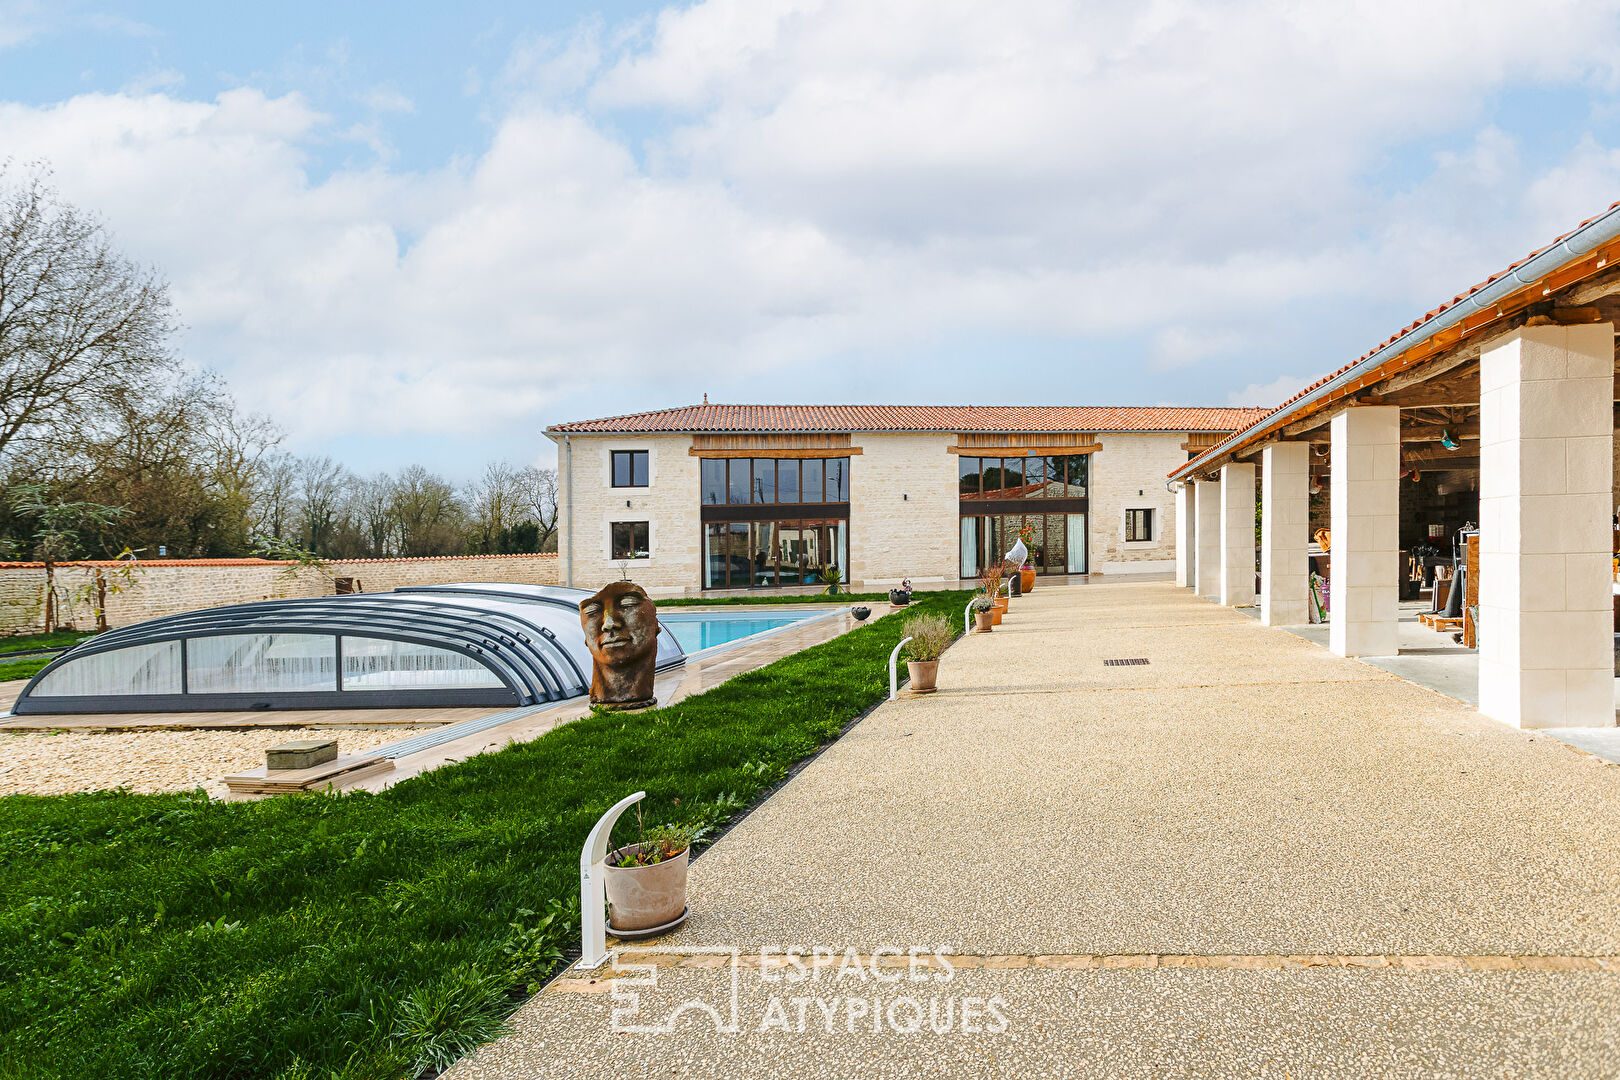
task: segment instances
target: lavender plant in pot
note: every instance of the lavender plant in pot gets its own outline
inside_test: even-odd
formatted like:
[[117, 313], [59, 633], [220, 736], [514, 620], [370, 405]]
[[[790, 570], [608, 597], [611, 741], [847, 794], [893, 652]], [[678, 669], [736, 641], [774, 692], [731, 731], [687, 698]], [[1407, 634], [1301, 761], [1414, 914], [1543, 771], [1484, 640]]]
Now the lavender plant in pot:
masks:
[[684, 825], [656, 825], [642, 830], [638, 816], [639, 840], [610, 852], [606, 861], [605, 890], [609, 908], [608, 931], [620, 937], [646, 937], [671, 929], [685, 918], [687, 911], [686, 894], [690, 846], [698, 837], [698, 830]]
[[971, 602], [971, 609], [974, 613], [975, 623], [976, 632], [990, 632], [994, 625], [994, 604], [987, 596], [978, 595]]
[[954, 634], [948, 622], [941, 615], [922, 615], [907, 620], [902, 633], [911, 639], [905, 646], [911, 691], [915, 693], [930, 693], [936, 689], [937, 674], [940, 657], [954, 640]]

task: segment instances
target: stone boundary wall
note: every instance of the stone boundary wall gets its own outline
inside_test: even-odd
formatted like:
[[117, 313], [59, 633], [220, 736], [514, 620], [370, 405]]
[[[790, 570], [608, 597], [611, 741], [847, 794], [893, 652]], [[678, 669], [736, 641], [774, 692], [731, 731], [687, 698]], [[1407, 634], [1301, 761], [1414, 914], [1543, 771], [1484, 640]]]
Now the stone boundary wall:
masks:
[[[482, 581], [555, 585], [558, 579], [556, 554], [537, 554], [370, 559], [332, 561], [330, 575], [307, 568], [288, 573], [291, 563], [257, 559], [143, 560], [127, 587], [120, 571], [125, 564], [99, 561], [62, 564], [56, 568], [57, 591], [64, 604], [57, 622], [89, 631], [97, 626], [94, 610], [97, 575], [107, 585], [106, 618], [108, 627], [120, 627], [153, 618], [192, 610], [272, 599], [332, 595], [335, 591], [333, 577], [351, 577], [363, 592], [384, 592], [400, 586]], [[0, 563], [0, 636], [42, 632], [46, 578], [43, 563]]]

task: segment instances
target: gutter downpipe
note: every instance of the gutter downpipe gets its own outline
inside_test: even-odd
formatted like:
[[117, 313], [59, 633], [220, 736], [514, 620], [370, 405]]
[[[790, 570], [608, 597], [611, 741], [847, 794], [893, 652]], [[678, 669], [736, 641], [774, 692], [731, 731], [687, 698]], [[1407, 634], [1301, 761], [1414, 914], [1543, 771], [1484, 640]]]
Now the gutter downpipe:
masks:
[[[1322, 399], [1371, 368], [1375, 368], [1420, 341], [1453, 326], [1474, 312], [1493, 306], [1510, 294], [1537, 281], [1565, 265], [1590, 253], [1603, 244], [1620, 237], [1620, 205], [1616, 205], [1484, 287], [1378, 349], [1336, 377], [1318, 387], [1262, 423], [1268, 426], [1277, 426], [1304, 407]], [[1255, 427], [1238, 433], [1180, 469], [1165, 482], [1168, 491], [1201, 457], [1218, 457], [1237, 446]]]
[[572, 491], [573, 485], [571, 435], [565, 433], [564, 438], [567, 467], [567, 485], [565, 494], [567, 539], [567, 553], [565, 570], [567, 587], [573, 587], [573, 536]]

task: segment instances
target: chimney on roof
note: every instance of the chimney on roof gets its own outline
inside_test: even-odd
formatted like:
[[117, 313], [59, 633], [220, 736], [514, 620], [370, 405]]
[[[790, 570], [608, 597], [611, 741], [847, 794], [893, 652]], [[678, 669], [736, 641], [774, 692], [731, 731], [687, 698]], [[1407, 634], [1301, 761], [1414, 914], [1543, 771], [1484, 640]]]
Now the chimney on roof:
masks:
[[703, 405], [708, 405], [709, 403], [708, 396], [706, 392], [703, 395]]

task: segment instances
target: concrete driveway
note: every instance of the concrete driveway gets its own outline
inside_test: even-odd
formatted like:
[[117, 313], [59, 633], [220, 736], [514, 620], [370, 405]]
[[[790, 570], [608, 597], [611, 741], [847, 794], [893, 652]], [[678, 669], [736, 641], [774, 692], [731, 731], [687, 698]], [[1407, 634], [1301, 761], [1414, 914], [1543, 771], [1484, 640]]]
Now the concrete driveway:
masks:
[[[1162, 583], [1036, 587], [994, 633], [961, 640], [942, 663], [939, 693], [883, 705], [692, 865], [690, 923], [653, 947], [656, 986], [613, 977], [562, 980], [518, 1011], [513, 1034], [457, 1065], [450, 1076], [819, 1076], [1616, 1076], [1620, 1056], [1620, 768], [1548, 737], [1506, 728], [1447, 698]], [[686, 1002], [709, 1003], [738, 1029], [718, 1032], [710, 1013], [692, 1007], [663, 1035], [625, 1032]], [[761, 949], [824, 950], [821, 967], [790, 965]], [[1105, 666], [1104, 659], [1147, 659], [1147, 665]], [[930, 949], [958, 954], [947, 970]]]

